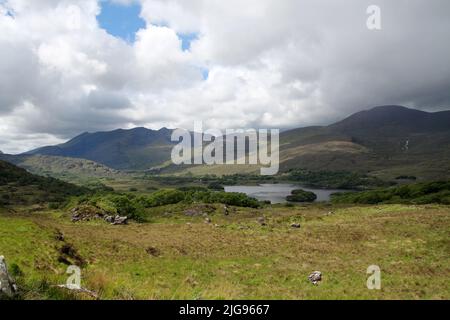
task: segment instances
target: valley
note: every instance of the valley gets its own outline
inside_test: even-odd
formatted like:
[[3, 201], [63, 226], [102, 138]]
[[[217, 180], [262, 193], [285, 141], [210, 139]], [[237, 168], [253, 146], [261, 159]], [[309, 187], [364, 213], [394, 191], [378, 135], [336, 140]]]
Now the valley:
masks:
[[[19, 155], [0, 154], [0, 250], [19, 289], [13, 299], [112, 299], [125, 300], [169, 299], [450, 299], [449, 276], [450, 185], [449, 181], [450, 128], [446, 113], [435, 115], [397, 107], [380, 107], [350, 117], [342, 122], [326, 127], [313, 127], [286, 131], [281, 134], [281, 172], [274, 176], [259, 176], [259, 166], [174, 166], [168, 157], [172, 146], [169, 129], [153, 131], [142, 128], [82, 135], [61, 146], [46, 147]], [[66, 272], [69, 266], [80, 266], [82, 293], [62, 288], [69, 276]], [[368, 266], [380, 266], [382, 278], [382, 290], [367, 290]], [[312, 284], [307, 277], [317, 269], [324, 275], [319, 285]]]

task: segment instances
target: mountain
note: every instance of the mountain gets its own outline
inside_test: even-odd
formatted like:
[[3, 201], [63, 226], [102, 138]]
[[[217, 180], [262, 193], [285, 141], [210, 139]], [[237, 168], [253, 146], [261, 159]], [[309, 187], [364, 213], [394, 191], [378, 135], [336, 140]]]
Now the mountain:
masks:
[[431, 178], [450, 175], [450, 111], [431, 113], [420, 111], [399, 106], [381, 106], [370, 110], [359, 112], [339, 122], [328, 126], [297, 129], [285, 132], [281, 136], [281, 148], [280, 152], [283, 170], [299, 167], [312, 169], [331, 170], [355, 170], [368, 172], [387, 173], [391, 177], [396, 174], [410, 173]]
[[[280, 138], [280, 155], [281, 171], [299, 168], [335, 171], [340, 170], [368, 172], [390, 179], [407, 174], [426, 179], [433, 179], [437, 177], [450, 177], [450, 111], [430, 113], [400, 106], [381, 106], [369, 110], [356, 113], [336, 123], [326, 126], [318, 126], [302, 128], [282, 132]], [[258, 166], [212, 166], [178, 167], [171, 165], [170, 158], [171, 150], [175, 144], [170, 139], [172, 131], [164, 128], [158, 131], [148, 130], [143, 127], [130, 130], [116, 130], [111, 132], [85, 133], [61, 145], [41, 148], [27, 153], [29, 155], [47, 155], [88, 159], [115, 169], [124, 170], [146, 170], [157, 167], [160, 172], [205, 174], [210, 173], [225, 174], [241, 172], [254, 173], [259, 171]]]
[[164, 128], [158, 131], [151, 130], [144, 128], [135, 128], [130, 130], [125, 130], [121, 129], [109, 132], [84, 133], [61, 145], [44, 147], [26, 153], [26, 155], [43, 155], [80, 158], [94, 161], [114, 169], [125, 170], [145, 170], [169, 160], [173, 144], [171, 140], [172, 131], [168, 129]]

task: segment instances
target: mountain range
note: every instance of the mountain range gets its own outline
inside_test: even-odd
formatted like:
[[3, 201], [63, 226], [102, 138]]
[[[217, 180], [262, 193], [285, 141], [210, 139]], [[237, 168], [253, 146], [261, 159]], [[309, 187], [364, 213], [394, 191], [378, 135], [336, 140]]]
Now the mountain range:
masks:
[[[395, 175], [415, 175], [426, 180], [445, 177], [450, 178], [450, 111], [430, 113], [400, 106], [382, 106], [354, 114], [343, 120], [328, 126], [318, 126], [295, 129], [282, 132], [280, 138], [280, 159], [282, 171], [297, 168], [334, 171], [341, 170], [368, 172], [391, 179]], [[173, 167], [170, 160], [171, 150], [176, 143], [171, 141], [172, 130], [165, 128], [157, 131], [144, 128], [137, 128], [128, 130], [121, 129], [108, 132], [84, 133], [63, 144], [55, 146], [48, 146], [27, 152], [20, 156], [22, 160], [14, 163], [19, 165], [26, 159], [37, 156], [75, 158], [86, 159], [117, 170], [148, 170], [156, 167], [169, 172], [184, 172], [191, 169], [184, 167]], [[221, 172], [217, 167], [199, 166], [196, 172], [207, 173]], [[245, 166], [240, 167], [246, 172], [256, 172], [259, 168]], [[14, 162], [12, 155], [8, 161]], [[7, 155], [0, 155], [4, 160]]]

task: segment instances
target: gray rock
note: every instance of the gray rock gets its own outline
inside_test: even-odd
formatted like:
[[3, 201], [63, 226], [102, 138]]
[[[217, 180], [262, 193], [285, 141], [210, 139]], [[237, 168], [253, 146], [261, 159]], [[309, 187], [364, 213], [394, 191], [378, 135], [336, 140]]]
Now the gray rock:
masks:
[[257, 221], [261, 226], [265, 226], [267, 225], [266, 221], [264, 217], [259, 217], [257, 220]]
[[105, 216], [104, 220], [108, 223], [114, 223], [115, 218], [112, 216]]
[[322, 273], [320, 271], [316, 271], [309, 275], [308, 279], [312, 284], [317, 285], [318, 285], [318, 283], [322, 281]]
[[114, 225], [124, 225], [128, 223], [128, 217], [122, 217], [118, 215], [113, 219], [115, 220], [111, 223]]
[[290, 226], [293, 228], [300, 229], [301, 227], [302, 226], [298, 223], [294, 223]]
[[4, 257], [0, 255], [0, 299], [13, 299], [16, 295], [18, 291], [18, 289], [15, 283], [15, 282], [10, 276], [8, 272], [7, 265]]

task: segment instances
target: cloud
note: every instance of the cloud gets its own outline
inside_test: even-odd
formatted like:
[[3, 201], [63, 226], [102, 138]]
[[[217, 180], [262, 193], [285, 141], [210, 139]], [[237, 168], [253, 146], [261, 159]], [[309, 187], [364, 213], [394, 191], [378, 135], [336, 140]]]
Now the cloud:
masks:
[[[136, 2], [142, 6], [141, 16], [148, 26], [138, 31], [133, 44], [111, 35], [100, 27], [96, 18], [102, 8], [97, 0], [9, 0], [0, 2], [0, 132], [0, 149], [5, 152], [17, 152], [64, 140], [82, 132], [146, 125], [150, 128], [192, 126], [194, 120], [205, 120], [205, 127], [277, 127], [284, 128], [328, 123], [365, 108], [383, 104], [400, 104], [430, 110], [448, 108], [450, 104], [450, 66], [447, 61], [450, 54], [450, 21], [447, 16], [450, 6], [447, 0], [376, 1], [381, 8], [382, 31], [369, 31], [366, 26], [366, 9], [374, 1], [354, 0], [339, 2], [331, 0], [248, 0], [244, 2], [236, 0], [113, 0], [124, 5]], [[183, 35], [195, 34], [188, 50], [183, 50]]]

